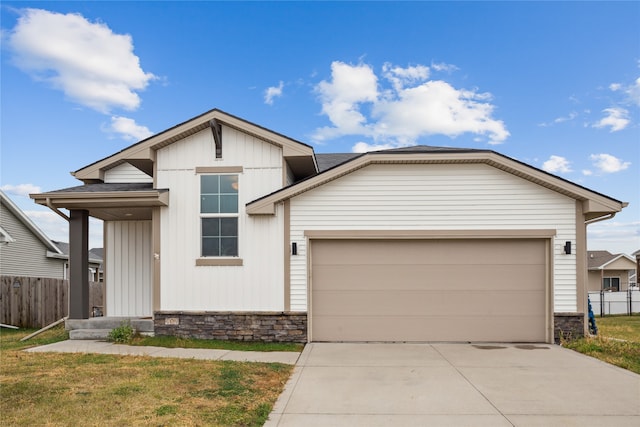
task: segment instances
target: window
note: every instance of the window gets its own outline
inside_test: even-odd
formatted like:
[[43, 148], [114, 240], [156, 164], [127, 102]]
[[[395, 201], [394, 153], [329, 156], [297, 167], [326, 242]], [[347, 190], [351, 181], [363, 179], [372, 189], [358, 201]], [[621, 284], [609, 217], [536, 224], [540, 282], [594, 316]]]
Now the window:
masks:
[[620, 278], [616, 277], [607, 277], [603, 278], [603, 290], [610, 291], [619, 291], [620, 287]]
[[201, 175], [201, 200], [200, 204], [201, 226], [201, 257], [238, 257], [238, 175], [233, 175]]

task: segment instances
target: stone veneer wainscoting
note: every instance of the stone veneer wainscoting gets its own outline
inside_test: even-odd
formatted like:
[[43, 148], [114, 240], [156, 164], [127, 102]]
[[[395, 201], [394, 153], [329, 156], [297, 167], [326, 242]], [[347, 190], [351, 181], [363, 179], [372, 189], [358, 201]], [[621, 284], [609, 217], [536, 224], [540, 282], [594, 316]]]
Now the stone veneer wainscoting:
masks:
[[585, 334], [585, 315], [582, 313], [554, 313], [554, 339], [556, 343], [560, 343], [561, 339], [567, 340], [579, 338], [583, 337]]
[[197, 312], [163, 311], [154, 313], [154, 330], [156, 336], [175, 336], [192, 338], [246, 341], [279, 342], [307, 342], [307, 314], [296, 312]]

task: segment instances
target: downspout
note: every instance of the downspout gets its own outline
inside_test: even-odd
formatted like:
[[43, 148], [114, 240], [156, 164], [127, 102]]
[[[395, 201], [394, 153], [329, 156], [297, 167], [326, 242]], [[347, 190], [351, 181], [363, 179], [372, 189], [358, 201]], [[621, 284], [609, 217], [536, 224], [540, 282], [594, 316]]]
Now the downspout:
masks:
[[46, 206], [50, 208], [52, 210], [57, 214], [63, 218], [68, 222], [70, 221], [70, 217], [65, 214], [52, 204], [52, 203], [49, 197], [47, 197], [46, 200]]

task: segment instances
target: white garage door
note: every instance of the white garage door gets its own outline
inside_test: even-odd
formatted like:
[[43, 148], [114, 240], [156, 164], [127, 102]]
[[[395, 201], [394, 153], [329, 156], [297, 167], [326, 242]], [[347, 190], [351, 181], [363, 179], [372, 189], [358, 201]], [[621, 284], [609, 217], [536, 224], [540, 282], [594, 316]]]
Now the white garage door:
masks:
[[444, 239], [440, 240], [311, 240], [311, 290], [310, 331], [312, 341], [415, 341], [492, 342], [545, 342], [547, 269], [546, 240], [540, 239]]

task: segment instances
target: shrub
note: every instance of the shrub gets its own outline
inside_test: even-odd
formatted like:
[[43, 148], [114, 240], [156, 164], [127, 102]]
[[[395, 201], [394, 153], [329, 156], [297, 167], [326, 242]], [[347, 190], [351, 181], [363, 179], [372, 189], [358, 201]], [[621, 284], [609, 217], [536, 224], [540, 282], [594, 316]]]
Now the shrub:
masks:
[[110, 331], [108, 335], [108, 341], [116, 343], [125, 344], [129, 343], [133, 340], [135, 332], [129, 320], [121, 322], [120, 326]]

